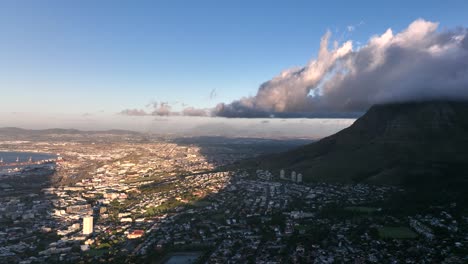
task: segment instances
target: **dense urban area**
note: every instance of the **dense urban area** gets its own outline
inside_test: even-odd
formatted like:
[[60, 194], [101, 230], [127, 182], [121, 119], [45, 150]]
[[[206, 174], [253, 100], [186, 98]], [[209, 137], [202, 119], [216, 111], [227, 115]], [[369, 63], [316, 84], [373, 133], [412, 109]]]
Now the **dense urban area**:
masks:
[[[71, 134], [23, 139], [0, 138], [0, 151], [52, 153], [55, 160], [32, 165], [0, 167], [0, 263], [95, 263], [102, 262], [125, 263], [403, 263], [467, 263], [468, 219], [465, 209], [452, 201], [444, 201], [416, 210], [399, 209], [393, 201], [404, 194], [405, 190], [396, 187], [361, 184], [335, 184], [314, 182], [311, 174], [306, 183], [300, 171], [247, 169], [225, 165], [260, 154], [257, 141], [237, 139], [231, 143], [204, 145], [195, 141], [181, 141], [121, 134], [115, 135], [91, 135]], [[261, 141], [261, 147], [269, 143]]]

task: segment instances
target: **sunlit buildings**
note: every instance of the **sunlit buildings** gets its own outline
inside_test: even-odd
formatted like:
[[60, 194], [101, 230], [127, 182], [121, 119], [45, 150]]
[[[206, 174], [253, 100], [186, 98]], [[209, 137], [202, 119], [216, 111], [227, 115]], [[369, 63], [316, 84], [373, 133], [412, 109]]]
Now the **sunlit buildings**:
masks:
[[83, 219], [83, 233], [84, 235], [88, 235], [93, 233], [93, 216], [84, 216]]

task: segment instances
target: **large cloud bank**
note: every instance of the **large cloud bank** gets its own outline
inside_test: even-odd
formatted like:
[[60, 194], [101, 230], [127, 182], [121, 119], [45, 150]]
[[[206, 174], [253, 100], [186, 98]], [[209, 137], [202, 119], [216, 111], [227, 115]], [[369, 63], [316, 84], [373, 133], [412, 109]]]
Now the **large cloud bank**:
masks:
[[438, 30], [438, 23], [418, 19], [410, 24], [405, 30], [396, 34], [390, 29], [380, 35], [374, 36], [363, 46], [354, 49], [351, 40], [339, 45], [335, 42], [332, 49], [329, 50], [331, 33], [327, 32], [322, 38], [317, 58], [312, 60], [305, 67], [287, 69], [278, 76], [262, 84], [255, 96], [242, 98], [229, 104], [219, 104], [214, 111], [215, 115], [230, 117], [260, 117], [273, 115], [282, 117], [309, 116], [357, 112], [365, 111], [373, 104], [380, 103], [444, 99], [468, 100], [468, 29]]

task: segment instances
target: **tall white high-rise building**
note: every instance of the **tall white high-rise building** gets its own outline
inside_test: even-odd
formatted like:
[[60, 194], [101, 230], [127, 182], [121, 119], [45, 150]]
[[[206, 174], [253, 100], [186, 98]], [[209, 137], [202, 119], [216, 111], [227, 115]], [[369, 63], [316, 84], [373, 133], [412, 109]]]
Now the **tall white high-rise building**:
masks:
[[282, 170], [280, 170], [280, 179], [284, 179], [285, 177], [285, 172], [282, 168]]
[[297, 175], [297, 181], [298, 183], [302, 183], [302, 179], [303, 175], [300, 173], [298, 174]]
[[84, 235], [88, 235], [93, 233], [93, 216], [84, 216], [83, 219], [83, 233]]
[[294, 182], [296, 182], [296, 172], [294, 171], [292, 171], [291, 176], [291, 180]]

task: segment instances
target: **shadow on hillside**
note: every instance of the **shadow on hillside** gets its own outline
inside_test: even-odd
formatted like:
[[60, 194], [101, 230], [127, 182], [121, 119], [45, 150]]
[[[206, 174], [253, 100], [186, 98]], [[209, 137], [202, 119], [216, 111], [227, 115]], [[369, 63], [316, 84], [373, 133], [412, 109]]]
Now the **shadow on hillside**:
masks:
[[300, 146], [312, 143], [315, 140], [307, 139], [277, 139], [255, 138], [243, 138], [221, 137], [213, 137], [206, 136], [202, 137], [192, 137], [176, 138], [171, 141], [179, 145], [192, 146], [196, 146], [200, 148], [200, 153], [204, 156], [207, 161], [216, 166], [223, 166], [242, 159], [246, 159], [261, 155], [275, 153], [284, 152]]
[[0, 242], [0, 263], [16, 263], [31, 258], [41, 262], [40, 257], [37, 253], [47, 249], [50, 243], [54, 243], [61, 247], [66, 248], [63, 252], [79, 251], [79, 246], [66, 245], [60, 243], [57, 231], [62, 224], [58, 220], [54, 215], [52, 208], [54, 208], [52, 201], [56, 201], [58, 196], [48, 191], [55, 180], [53, 174], [55, 170], [45, 168], [37, 168], [28, 170], [19, 174], [12, 174], [0, 176], [0, 207]]

